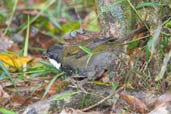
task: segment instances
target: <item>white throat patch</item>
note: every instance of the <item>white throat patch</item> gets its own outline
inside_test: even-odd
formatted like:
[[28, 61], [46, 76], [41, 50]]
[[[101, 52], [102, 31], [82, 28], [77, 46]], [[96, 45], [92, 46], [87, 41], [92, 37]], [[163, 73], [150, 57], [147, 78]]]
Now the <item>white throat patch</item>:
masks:
[[59, 70], [61, 66], [61, 63], [58, 63], [56, 60], [48, 58], [49, 62], [57, 69]]

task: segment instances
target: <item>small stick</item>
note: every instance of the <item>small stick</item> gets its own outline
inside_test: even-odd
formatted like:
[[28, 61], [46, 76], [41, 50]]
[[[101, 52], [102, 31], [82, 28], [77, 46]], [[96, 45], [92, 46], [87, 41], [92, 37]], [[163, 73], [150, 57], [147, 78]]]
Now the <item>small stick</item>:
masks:
[[113, 96], [117, 93], [121, 91], [121, 89], [122, 91], [124, 87], [123, 86], [121, 87], [115, 91], [114, 91], [108, 96], [96, 103], [92, 105], [81, 110], [82, 111], [87, 111], [99, 105]]

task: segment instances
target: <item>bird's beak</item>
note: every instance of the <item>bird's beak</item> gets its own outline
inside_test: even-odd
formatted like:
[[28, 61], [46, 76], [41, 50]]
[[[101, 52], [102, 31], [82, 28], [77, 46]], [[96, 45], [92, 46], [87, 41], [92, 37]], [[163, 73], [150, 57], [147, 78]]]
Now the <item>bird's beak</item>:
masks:
[[42, 56], [43, 59], [48, 59], [49, 57], [50, 56], [46, 53], [45, 52]]

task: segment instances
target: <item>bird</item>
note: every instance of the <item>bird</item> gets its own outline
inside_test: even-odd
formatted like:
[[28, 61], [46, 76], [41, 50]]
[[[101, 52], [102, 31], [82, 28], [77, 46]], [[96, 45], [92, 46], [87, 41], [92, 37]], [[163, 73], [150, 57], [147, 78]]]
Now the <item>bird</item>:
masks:
[[80, 76], [84, 76], [91, 80], [94, 80], [101, 76], [104, 72], [110, 71], [114, 69], [113, 68], [114, 63], [113, 63], [117, 57], [117, 56], [116, 52], [108, 51], [101, 52], [97, 53], [94, 53], [92, 57], [90, 59], [89, 63], [87, 63], [88, 55], [83, 55], [82, 57], [78, 58], [76, 57], [79, 55], [75, 54], [74, 55], [66, 53], [66, 51], [69, 47], [70, 50], [72, 47], [73, 46], [66, 47], [62, 45], [56, 45], [54, 46], [53, 46], [46, 51], [45, 57], [47, 57], [49, 61], [56, 69], [64, 71], [68, 75], [72, 75], [77, 74]]

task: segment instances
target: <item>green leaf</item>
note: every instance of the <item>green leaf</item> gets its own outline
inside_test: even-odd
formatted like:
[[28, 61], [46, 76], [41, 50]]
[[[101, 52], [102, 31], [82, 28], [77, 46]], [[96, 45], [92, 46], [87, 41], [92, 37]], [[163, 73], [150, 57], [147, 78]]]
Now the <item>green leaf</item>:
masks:
[[115, 91], [119, 85], [119, 82], [115, 82], [112, 86], [112, 90]]
[[[44, 12], [45, 11], [53, 4], [55, 4], [53, 3], [57, 1], [55, 0], [47, 0], [47, 1], [41, 4], [36, 4], [36, 6], [33, 6], [33, 9], [40, 9], [40, 12]], [[32, 24], [34, 22], [40, 17], [41, 13], [38, 13], [35, 17], [30, 20], [30, 24]], [[20, 33], [26, 29], [28, 27], [24, 25], [21, 26], [23, 26], [22, 29], [18, 32]]]
[[87, 61], [87, 65], [88, 64], [90, 60], [93, 55], [92, 53], [90, 56], [89, 54], [89, 57]]
[[166, 23], [166, 27], [171, 28], [171, 20]]
[[30, 28], [30, 16], [28, 16], [27, 21], [27, 28], [25, 40], [24, 45], [24, 49], [23, 56], [27, 56], [28, 54], [29, 38]]
[[146, 7], [160, 6], [165, 5], [158, 2], [144, 2], [139, 4], [138, 5], [136, 8], [138, 10], [143, 8]]
[[87, 61], [87, 65], [88, 64], [90, 60], [93, 55], [92, 49], [91, 51], [89, 48], [88, 48], [84, 46], [79, 45], [81, 46], [78, 47], [81, 49], [89, 55], [89, 57]]
[[60, 72], [62, 73], [57, 74], [50, 82], [47, 88], [46, 89], [44, 94], [42, 98], [44, 98], [47, 94], [52, 85], [56, 80], [56, 79], [65, 74], [65, 72]]
[[62, 8], [62, 4], [61, 0], [58, 0], [56, 7], [54, 11], [55, 16], [60, 16], [60, 15], [62, 11], [60, 10], [62, 10], [61, 6]]
[[57, 20], [56, 17], [53, 16], [52, 12], [48, 11], [45, 12], [45, 13], [50, 20], [57, 28], [62, 29], [61, 26]]
[[146, 47], [145, 45], [146, 55], [146, 60], [148, 60], [150, 56], [150, 51], [152, 44], [152, 37], [147, 43]]
[[92, 55], [93, 54], [92, 50], [91, 50], [88, 48], [84, 46], [81, 46], [80, 44], [79, 48], [81, 49], [89, 55]]
[[128, 49], [132, 49], [138, 46], [139, 42], [139, 40], [135, 41], [134, 41], [130, 43], [129, 42]]
[[79, 21], [73, 21], [75, 22], [70, 22], [66, 24], [62, 25], [62, 27], [61, 28], [64, 33], [67, 33], [72, 31], [77, 30], [80, 28], [80, 24]]
[[0, 108], [0, 113], [5, 114], [16, 114], [16, 113], [6, 109], [2, 108]]
[[56, 97], [53, 99], [51, 100], [54, 101], [61, 100], [72, 96], [81, 92], [79, 91], [71, 93], [66, 93]]
[[100, 32], [100, 28], [101, 29], [99, 24], [98, 21], [97, 15], [95, 11], [90, 12], [92, 13], [88, 13], [90, 14], [86, 17], [89, 17], [89, 21], [90, 20], [87, 24], [87, 27], [85, 29], [89, 31], [98, 32]]
[[147, 43], [147, 47], [150, 51], [151, 45], [152, 47], [152, 42], [153, 38], [150, 38], [148, 42]]
[[168, 37], [165, 37], [163, 41], [163, 46], [166, 47], [167, 46], [169, 42]]

